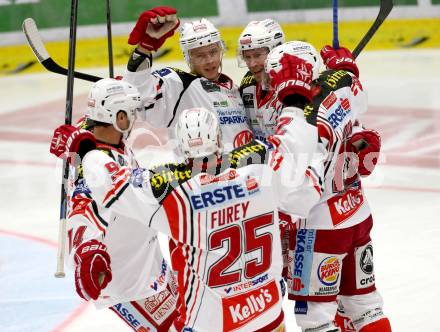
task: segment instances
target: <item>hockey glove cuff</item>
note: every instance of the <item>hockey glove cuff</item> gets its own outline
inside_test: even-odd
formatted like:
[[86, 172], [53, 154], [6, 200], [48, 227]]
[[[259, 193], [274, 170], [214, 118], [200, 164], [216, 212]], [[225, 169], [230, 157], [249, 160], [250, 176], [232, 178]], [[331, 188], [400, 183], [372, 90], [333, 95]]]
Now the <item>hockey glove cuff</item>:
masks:
[[166, 6], [161, 6], [142, 12], [138, 19], [134, 28], [130, 34], [128, 41], [130, 45], [138, 45], [149, 51], [157, 51], [162, 46], [166, 39], [172, 36], [180, 23], [176, 15], [176, 9]]
[[365, 177], [370, 175], [373, 171], [377, 163], [380, 152], [381, 146], [381, 139], [379, 133], [374, 130], [368, 129], [364, 130], [354, 134], [349, 138], [348, 143], [357, 154], [359, 159], [358, 172], [361, 176]]
[[75, 284], [76, 290], [79, 296], [86, 300], [94, 299], [95, 300], [99, 297], [101, 290], [105, 288], [112, 279], [112, 275], [110, 265], [111, 261], [105, 245], [97, 240], [90, 240], [80, 245], [77, 249], [74, 258], [76, 264], [75, 275]]
[[345, 70], [352, 73], [357, 77], [359, 77], [359, 70], [355, 62], [355, 59], [351, 52], [347, 48], [343, 47], [336, 49], [326, 44], [322, 49], [320, 53], [323, 60], [328, 69], [339, 70]]
[[284, 101], [295, 99], [305, 100], [309, 103], [312, 99], [312, 90], [311, 86], [312, 78], [312, 65], [300, 58], [286, 53], [281, 58], [280, 63], [281, 65], [277, 72], [273, 68], [269, 73], [271, 81], [271, 85], [276, 91], [278, 95], [278, 99], [284, 104]]
[[72, 157], [78, 156], [82, 159], [86, 153], [96, 148], [96, 139], [92, 133], [84, 129], [77, 128], [71, 125], [62, 125], [55, 129], [50, 146], [50, 153], [60, 158], [67, 158], [68, 163], [73, 163], [75, 158]]

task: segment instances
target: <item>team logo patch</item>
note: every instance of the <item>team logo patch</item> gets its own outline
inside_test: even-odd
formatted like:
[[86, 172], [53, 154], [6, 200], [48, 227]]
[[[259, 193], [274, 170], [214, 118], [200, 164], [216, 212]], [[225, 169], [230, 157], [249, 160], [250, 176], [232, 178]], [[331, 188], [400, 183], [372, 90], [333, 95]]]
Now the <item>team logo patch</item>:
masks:
[[163, 77], [171, 73], [171, 70], [168, 68], [162, 68], [164, 69], [157, 70], [156, 73], [161, 77]]
[[373, 259], [373, 249], [371, 243], [371, 241], [363, 246], [356, 248], [355, 253], [355, 258], [357, 263], [356, 266], [356, 285], [357, 289], [361, 289], [370, 287], [375, 285], [375, 280]]
[[341, 267], [338, 257], [334, 256], [325, 258], [321, 261], [318, 267], [318, 277], [321, 282], [326, 286], [331, 286], [335, 285], [338, 281], [340, 273]]
[[140, 188], [141, 188], [146, 179], [147, 174], [146, 173], [146, 169], [144, 168], [137, 168], [132, 171], [129, 182], [135, 187]]
[[371, 245], [367, 245], [361, 253], [360, 262], [359, 262], [361, 270], [365, 273], [368, 274], [372, 274], [374, 269], [373, 260], [373, 249]]
[[205, 91], [209, 93], [210, 92], [219, 92], [221, 91], [220, 86], [210, 81], [205, 79], [201, 79], [200, 82], [202, 87]]
[[244, 130], [237, 134], [234, 139], [234, 148], [236, 148], [247, 144], [251, 142], [253, 136], [251, 131], [249, 130]]

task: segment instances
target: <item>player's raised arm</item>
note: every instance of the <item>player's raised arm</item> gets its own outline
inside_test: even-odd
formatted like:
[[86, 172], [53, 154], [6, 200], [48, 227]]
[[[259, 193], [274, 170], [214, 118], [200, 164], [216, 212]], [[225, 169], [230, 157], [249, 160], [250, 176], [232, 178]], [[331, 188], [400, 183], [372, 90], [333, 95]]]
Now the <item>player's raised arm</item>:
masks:
[[315, 66], [319, 65], [296, 54], [296, 45], [292, 43], [285, 43], [272, 50], [267, 57], [266, 70], [270, 78], [270, 83], [273, 89], [277, 92], [279, 100], [283, 103], [284, 107], [278, 120], [278, 124], [274, 135], [269, 137], [269, 141], [277, 148], [273, 155], [271, 164], [277, 165], [275, 181], [278, 185], [281, 199], [280, 209], [301, 218], [306, 218], [312, 206], [319, 200], [322, 190], [319, 184], [322, 170], [322, 154], [318, 150], [318, 131], [315, 118], [308, 116], [307, 104], [312, 100], [312, 80], [315, 74]]

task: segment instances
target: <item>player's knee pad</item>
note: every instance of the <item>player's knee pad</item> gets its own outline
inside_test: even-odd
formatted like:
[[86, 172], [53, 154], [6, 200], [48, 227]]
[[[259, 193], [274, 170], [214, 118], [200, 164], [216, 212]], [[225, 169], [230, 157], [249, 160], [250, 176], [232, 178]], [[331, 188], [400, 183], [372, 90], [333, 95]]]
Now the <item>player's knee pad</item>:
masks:
[[[338, 298], [341, 302], [348, 317], [350, 317], [354, 327], [355, 327], [356, 331], [363, 331], [363, 328], [369, 325], [384, 319], [388, 321], [382, 310], [383, 306], [383, 302], [382, 298], [378, 292], [375, 291], [370, 293], [362, 295], [346, 296], [339, 296]], [[387, 332], [392, 330], [382, 330], [365, 330], [368, 331], [381, 331]]]
[[332, 323], [335, 316], [337, 308], [337, 304], [336, 301], [326, 302], [296, 301], [295, 306], [295, 316], [297, 325], [302, 328], [303, 331], [324, 332], [331, 331], [341, 331], [338, 329], [335, 330], [336, 326]]
[[359, 332], [390, 332], [392, 331], [390, 323], [388, 319], [388, 318], [385, 317], [366, 325], [359, 330]]

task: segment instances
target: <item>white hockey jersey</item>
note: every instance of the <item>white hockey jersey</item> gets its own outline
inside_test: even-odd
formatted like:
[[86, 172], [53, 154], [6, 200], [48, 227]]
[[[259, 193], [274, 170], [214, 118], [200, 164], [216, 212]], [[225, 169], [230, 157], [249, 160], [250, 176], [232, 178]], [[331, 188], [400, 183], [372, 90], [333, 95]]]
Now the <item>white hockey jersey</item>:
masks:
[[[159, 244], [156, 230], [147, 228], [137, 221], [126, 216], [123, 217], [107, 209], [102, 209], [92, 198], [83, 177], [83, 168], [80, 164], [77, 169], [71, 166], [68, 194], [67, 232], [68, 236], [67, 247], [68, 256], [67, 260], [70, 267], [75, 268], [74, 258], [75, 250], [81, 243], [93, 239], [97, 239], [105, 244], [111, 259], [112, 279], [106, 288], [102, 290], [99, 298], [94, 302], [97, 308], [108, 307], [118, 303], [142, 299], [157, 294], [165, 288], [171, 273], [168, 265], [162, 255]], [[123, 146], [114, 146], [98, 142], [97, 148], [101, 154], [108, 156], [119, 167], [138, 167], [130, 150], [124, 151]]]
[[252, 138], [252, 134], [239, 92], [238, 88], [229, 77], [223, 74], [219, 78], [218, 82], [214, 82], [200, 76], [180, 70], [176, 68], [167, 67], [151, 73], [151, 68], [136, 72], [125, 71], [124, 80], [136, 86], [141, 94], [145, 104], [145, 110], [141, 117], [155, 127], [174, 127], [181, 111], [189, 108], [200, 107], [215, 111], [219, 118], [222, 136], [222, 142], [226, 152], [250, 142]]
[[[284, 135], [277, 137], [282, 141], [279, 151], [268, 151], [266, 145], [254, 141], [223, 156], [215, 174], [198, 173], [184, 164], [168, 164], [152, 170], [121, 168], [109, 172], [116, 163], [98, 150], [90, 152], [84, 157], [84, 174], [93, 196], [101, 205], [137, 220], [170, 236], [178, 243], [171, 253], [173, 269], [177, 271], [179, 288], [182, 305], [180, 320], [174, 326], [182, 328], [186, 326], [198, 331], [256, 331], [275, 321], [282, 313], [281, 305], [284, 287], [281, 275], [282, 265], [279, 228], [277, 214], [278, 207], [287, 212], [302, 217], [306, 216], [309, 209], [320, 197], [312, 187], [307, 198], [299, 188], [309, 185], [304, 175], [307, 165], [298, 163], [298, 155], [312, 153], [316, 149], [317, 135], [316, 127], [307, 124], [303, 117], [291, 116], [290, 121], [285, 121]], [[291, 182], [296, 176], [298, 187], [293, 186]]]
[[350, 157], [346, 150], [345, 143], [352, 133], [354, 127], [359, 121], [359, 116], [367, 111], [367, 95], [357, 77], [343, 70], [329, 70], [322, 73], [317, 81], [319, 92], [314, 98], [312, 104], [306, 108], [306, 116], [309, 121], [316, 121], [320, 140], [316, 157], [311, 169], [319, 169], [320, 165], [324, 167], [322, 174], [316, 174], [316, 183], [323, 192], [320, 201], [311, 210], [308, 218], [300, 226], [312, 229], [327, 229], [351, 227], [365, 220], [371, 213], [368, 203], [365, 198], [359, 180], [346, 187], [346, 180], [357, 173], [350, 168]]
[[282, 103], [278, 99], [275, 91], [262, 89], [262, 85], [256, 81], [252, 73], [248, 72], [243, 78], [240, 85], [240, 92], [249, 122], [255, 139], [259, 140], [268, 144], [267, 137], [274, 134], [276, 129], [277, 123], [283, 107]]

